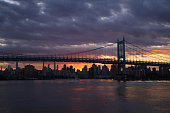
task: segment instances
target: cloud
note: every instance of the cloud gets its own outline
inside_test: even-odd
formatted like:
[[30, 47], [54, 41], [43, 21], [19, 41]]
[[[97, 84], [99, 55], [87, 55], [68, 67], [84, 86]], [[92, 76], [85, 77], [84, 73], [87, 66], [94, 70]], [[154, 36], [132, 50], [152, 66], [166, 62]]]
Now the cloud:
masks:
[[8, 4], [17, 5], [19, 6], [21, 4], [17, 1], [11, 0], [0, 0], [1, 1], [8, 3]]
[[[117, 39], [121, 39], [125, 35], [126, 40], [135, 44], [139, 44], [144, 47], [149, 46], [167, 46], [170, 42], [170, 1], [166, 0], [110, 0], [83, 0], [79, 1], [71, 0], [31, 0], [27, 1], [13, 0], [0, 0], [0, 37], [5, 40], [2, 43], [0, 39], [0, 44], [5, 46], [0, 46], [1, 51], [9, 51], [13, 52], [19, 51], [20, 53], [31, 54], [47, 54], [45, 53], [51, 54], [58, 53], [65, 50], [67, 51], [65, 52], [72, 51], [68, 48], [72, 45], [81, 45], [85, 44], [87, 45], [93, 43], [100, 45], [107, 43], [114, 43]], [[144, 46], [141, 44], [146, 44]]]

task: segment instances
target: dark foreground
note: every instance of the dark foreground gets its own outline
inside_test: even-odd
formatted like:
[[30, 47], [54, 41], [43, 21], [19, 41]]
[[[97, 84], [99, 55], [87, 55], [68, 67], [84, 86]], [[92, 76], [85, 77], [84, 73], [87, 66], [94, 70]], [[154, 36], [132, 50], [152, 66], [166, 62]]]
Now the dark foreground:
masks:
[[170, 82], [166, 81], [148, 81], [142, 82], [144, 81], [123, 82], [119, 82], [111, 80], [40, 80], [20, 81], [0, 81], [0, 113], [152, 113], [150, 112], [163, 113], [170, 112]]

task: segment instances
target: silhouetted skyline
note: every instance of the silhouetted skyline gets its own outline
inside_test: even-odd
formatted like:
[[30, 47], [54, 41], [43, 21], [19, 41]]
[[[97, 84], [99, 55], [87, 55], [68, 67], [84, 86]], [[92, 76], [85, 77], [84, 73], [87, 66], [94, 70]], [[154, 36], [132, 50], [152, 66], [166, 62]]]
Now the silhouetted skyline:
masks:
[[[117, 79], [119, 71], [118, 70], [118, 66], [113, 64], [110, 69], [109, 69], [107, 65], [99, 65], [93, 64], [89, 67], [88, 68], [86, 64], [81, 70], [77, 69], [77, 71], [72, 65], [68, 66], [65, 63], [60, 70], [56, 64], [55, 67], [57, 68], [51, 69], [49, 63], [47, 67], [45, 65], [41, 70], [37, 70], [35, 67], [35, 66], [29, 64], [29, 65], [24, 66], [24, 68], [17, 67], [17, 63], [16, 65], [16, 69], [13, 69], [10, 64], [4, 71], [1, 67], [0, 74], [0, 80], [9, 80], [13, 79], [17, 80], [38, 79], [71, 79], [77, 78], [84, 79]], [[159, 69], [148, 67], [143, 65], [139, 65], [137, 66], [130, 66], [126, 68], [126, 76], [127, 80], [170, 80], [170, 76], [167, 76], [170, 74], [169, 69], [168, 67], [159, 67]]]

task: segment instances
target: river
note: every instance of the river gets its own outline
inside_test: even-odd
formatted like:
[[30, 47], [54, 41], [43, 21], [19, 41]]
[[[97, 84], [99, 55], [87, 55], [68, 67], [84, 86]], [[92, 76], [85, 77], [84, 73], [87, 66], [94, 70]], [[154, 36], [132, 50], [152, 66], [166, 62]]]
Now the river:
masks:
[[166, 113], [170, 112], [170, 82], [166, 81], [135, 81], [119, 82], [112, 80], [102, 80], [96, 79], [98, 80], [31, 80], [25, 81], [27, 80], [19, 81], [0, 81], [0, 113], [152, 113], [150, 112], [159, 113]]

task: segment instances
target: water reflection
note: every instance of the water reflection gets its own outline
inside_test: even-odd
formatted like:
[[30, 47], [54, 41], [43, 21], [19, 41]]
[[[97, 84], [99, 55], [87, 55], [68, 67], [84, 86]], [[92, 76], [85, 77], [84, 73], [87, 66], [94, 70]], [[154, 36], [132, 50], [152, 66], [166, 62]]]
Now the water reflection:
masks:
[[165, 112], [170, 112], [170, 82], [145, 82], [141, 81], [135, 82], [120, 82], [108, 80], [82, 80], [78, 81], [70, 80], [46, 80], [42, 81], [0, 81], [0, 113], [11, 113], [9, 112], [16, 113], [48, 113], [46, 112], [55, 113], [98, 113], [145, 113], [156, 112], [160, 113]]
[[126, 91], [126, 83], [124, 82], [118, 82], [118, 87], [117, 85], [116, 91], [118, 99], [118, 100], [122, 101], [126, 101], [127, 92]]

